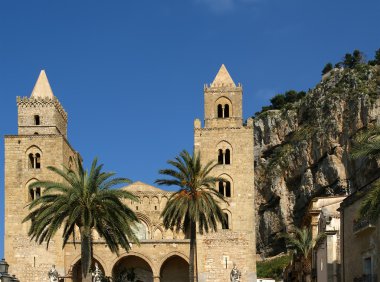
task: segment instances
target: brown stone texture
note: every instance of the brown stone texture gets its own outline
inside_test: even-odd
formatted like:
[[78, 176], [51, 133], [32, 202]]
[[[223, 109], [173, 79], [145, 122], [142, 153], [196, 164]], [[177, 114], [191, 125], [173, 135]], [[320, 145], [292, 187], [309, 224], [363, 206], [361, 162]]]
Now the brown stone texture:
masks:
[[[227, 281], [234, 262], [242, 273], [242, 281], [256, 281], [255, 230], [254, 193], [253, 152], [253, 123], [251, 119], [247, 120], [247, 125], [243, 125], [242, 110], [242, 89], [240, 85], [236, 87], [231, 78], [226, 71], [223, 65], [211, 86], [206, 86], [204, 91], [205, 109], [205, 125], [202, 129], [199, 119], [194, 122], [194, 149], [200, 152], [202, 160], [204, 164], [211, 161], [217, 162], [220, 149], [223, 154], [224, 161], [215, 168], [214, 175], [222, 177], [231, 183], [231, 196], [226, 198], [229, 203], [221, 205], [228, 215], [229, 227], [215, 233], [202, 235], [198, 234], [197, 247], [199, 281]], [[227, 149], [230, 153], [229, 164], [226, 160]], [[226, 116], [225, 108], [227, 104], [229, 112]], [[220, 112], [220, 105], [223, 111], [222, 118]]]

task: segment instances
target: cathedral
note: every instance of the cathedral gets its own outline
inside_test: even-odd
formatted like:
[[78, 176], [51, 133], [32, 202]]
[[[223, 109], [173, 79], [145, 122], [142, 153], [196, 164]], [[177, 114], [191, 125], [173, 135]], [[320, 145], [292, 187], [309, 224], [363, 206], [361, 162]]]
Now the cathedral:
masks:
[[[28, 214], [27, 204], [44, 193], [43, 188], [29, 188], [30, 184], [38, 180], [46, 180], [63, 181], [56, 175], [45, 168], [49, 166], [59, 167], [63, 164], [70, 167], [80, 155], [70, 144], [67, 138], [68, 115], [51, 89], [45, 72], [41, 71], [30, 97], [17, 97], [18, 121], [18, 134], [5, 136], [5, 258], [10, 266], [9, 272], [16, 275], [21, 282], [38, 281], [50, 281], [47, 274], [54, 264], [61, 281], [82, 281], [81, 272], [80, 245], [74, 243], [74, 238], [62, 249], [62, 237], [58, 232], [47, 248], [45, 243], [40, 245], [28, 238], [29, 223], [22, 223], [23, 218]], [[218, 231], [206, 234], [197, 234], [197, 254], [196, 267], [199, 282], [229, 282], [231, 270], [237, 268], [241, 274], [240, 281], [249, 282], [256, 281], [256, 243], [255, 232], [256, 224], [255, 213], [253, 119], [243, 120], [242, 100], [243, 90], [241, 85], [234, 82], [223, 64], [213, 82], [204, 86], [204, 119], [203, 126], [200, 119], [194, 120], [194, 150], [200, 152], [204, 163], [215, 160], [218, 164], [212, 172], [217, 176], [221, 176], [225, 181], [217, 183], [215, 188], [224, 195], [227, 202], [222, 204], [222, 208], [228, 220]], [[138, 197], [139, 201], [126, 203], [134, 210], [140, 221], [135, 231], [140, 241], [140, 245], [132, 245], [129, 253], [112, 254], [103, 239], [95, 233], [93, 237], [94, 261], [106, 277], [126, 277], [128, 273], [133, 273], [134, 281], [147, 282], [188, 282], [189, 250], [189, 239], [182, 233], [164, 229], [160, 215], [172, 193], [140, 182], [136, 182], [120, 189], [126, 189]], [[132, 281], [124, 278], [119, 281]]]

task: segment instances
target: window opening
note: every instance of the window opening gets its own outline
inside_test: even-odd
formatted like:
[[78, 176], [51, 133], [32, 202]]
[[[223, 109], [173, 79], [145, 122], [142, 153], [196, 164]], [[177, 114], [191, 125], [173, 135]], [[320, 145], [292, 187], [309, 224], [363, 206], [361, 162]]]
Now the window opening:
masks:
[[35, 167], [36, 169], [40, 169], [41, 168], [41, 164], [40, 162], [41, 160], [40, 155], [38, 152], [35, 156]]
[[217, 108], [217, 112], [218, 118], [223, 118], [223, 109], [221, 104], [218, 104]]
[[218, 164], [223, 164], [223, 153], [222, 149], [219, 149], [218, 152]]
[[34, 200], [34, 190], [33, 189], [29, 189], [29, 198], [30, 200]]
[[224, 189], [223, 182], [221, 181], [219, 181], [219, 193], [223, 195], [224, 195]]
[[364, 257], [363, 268], [363, 273], [364, 275], [368, 275], [368, 276], [372, 275], [372, 262], [371, 257], [366, 257], [365, 259]]
[[224, 106], [224, 118], [228, 118], [229, 116], [229, 106], [230, 105], [226, 104]]
[[229, 181], [228, 180], [225, 184], [225, 197], [231, 197], [231, 185]]
[[228, 149], [226, 149], [225, 158], [225, 164], [230, 164], [230, 150]]
[[29, 155], [29, 168], [33, 168], [31, 169], [35, 168], [34, 160], [34, 156], [31, 152]]
[[40, 125], [40, 116], [39, 115], [35, 115], [34, 117], [35, 125]]
[[39, 187], [33, 187], [35, 188], [30, 188], [29, 191], [29, 198], [30, 200], [34, 200], [40, 198], [41, 196], [41, 188]]
[[36, 199], [40, 198], [41, 194], [41, 188], [39, 187], [38, 186], [35, 190], [35, 199]]

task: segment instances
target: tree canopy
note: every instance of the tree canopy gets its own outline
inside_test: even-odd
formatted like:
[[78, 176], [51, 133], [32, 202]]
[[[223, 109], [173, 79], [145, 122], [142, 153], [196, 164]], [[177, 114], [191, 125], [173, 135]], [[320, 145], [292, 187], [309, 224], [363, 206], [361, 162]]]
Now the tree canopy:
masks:
[[123, 201], [127, 199], [136, 202], [136, 197], [124, 189], [111, 189], [116, 185], [130, 183], [128, 178], [114, 178], [114, 172], [102, 172], [103, 165], [98, 165], [96, 158], [92, 163], [90, 171], [85, 171], [78, 157], [74, 170], [63, 165], [62, 169], [54, 167], [46, 168], [62, 178], [62, 183], [50, 180], [34, 182], [30, 187], [44, 187], [42, 196], [32, 201], [29, 205], [30, 214], [23, 220], [31, 222], [28, 235], [39, 244], [47, 241], [47, 249], [51, 240], [60, 229], [63, 233], [63, 248], [71, 237], [75, 241], [76, 234], [79, 230], [81, 241], [81, 256], [82, 273], [85, 278], [91, 265], [92, 253], [92, 230], [96, 230], [105, 241], [110, 250], [118, 254], [121, 247], [127, 251], [130, 249], [130, 242], [139, 243], [131, 227], [139, 220], [135, 214]]

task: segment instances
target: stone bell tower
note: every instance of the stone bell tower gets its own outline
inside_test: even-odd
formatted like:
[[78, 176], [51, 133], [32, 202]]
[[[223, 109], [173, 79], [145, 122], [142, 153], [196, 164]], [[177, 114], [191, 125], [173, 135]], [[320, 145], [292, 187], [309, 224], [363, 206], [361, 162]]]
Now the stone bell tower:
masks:
[[53, 94], [45, 72], [41, 71], [30, 97], [17, 97], [18, 119], [18, 135], [5, 135], [5, 257], [10, 266], [9, 272], [16, 275], [22, 281], [48, 281], [47, 273], [53, 263], [62, 276], [65, 271], [63, 267], [64, 263], [61, 234], [59, 234], [50, 242], [48, 252], [46, 248], [46, 243], [39, 245], [28, 238], [29, 223], [21, 223], [28, 213], [27, 205], [34, 199], [39, 197], [44, 193], [41, 187], [29, 188], [30, 184], [38, 180], [45, 180], [62, 181], [58, 176], [47, 169], [48, 166], [61, 167], [63, 163], [67, 166], [73, 163], [77, 153], [71, 147], [67, 140], [67, 115], [57, 98]]
[[254, 182], [253, 121], [250, 117], [245, 125], [243, 121], [242, 106], [242, 88], [240, 84], [236, 85], [223, 64], [211, 85], [204, 85], [204, 127], [201, 126], [201, 121], [197, 118], [194, 123], [194, 149], [200, 152], [203, 164], [212, 161], [219, 163], [214, 172], [216, 176], [221, 176], [225, 181], [218, 183], [216, 189], [225, 196], [228, 204], [221, 204], [229, 222], [215, 233], [206, 234], [202, 236], [198, 234], [197, 247], [197, 257], [198, 277], [200, 282], [206, 281], [221, 282], [229, 281], [229, 276], [234, 264], [242, 274], [241, 281], [256, 281], [256, 266], [255, 211], [254, 207], [255, 201]]

